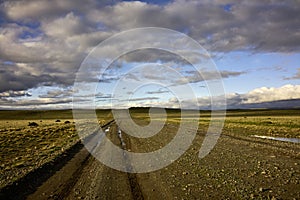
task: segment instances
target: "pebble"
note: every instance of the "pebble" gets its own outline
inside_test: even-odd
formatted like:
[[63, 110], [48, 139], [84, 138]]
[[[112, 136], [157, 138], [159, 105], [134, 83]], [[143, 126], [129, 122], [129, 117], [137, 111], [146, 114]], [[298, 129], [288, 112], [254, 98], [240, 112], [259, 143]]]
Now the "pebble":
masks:
[[260, 187], [259, 190], [260, 192], [264, 192], [270, 190], [269, 188], [264, 188]]

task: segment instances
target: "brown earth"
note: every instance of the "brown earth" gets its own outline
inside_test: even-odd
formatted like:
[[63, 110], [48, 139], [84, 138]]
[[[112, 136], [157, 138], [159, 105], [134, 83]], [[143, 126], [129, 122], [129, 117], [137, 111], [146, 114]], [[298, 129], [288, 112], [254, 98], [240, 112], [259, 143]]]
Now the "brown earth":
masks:
[[[205, 134], [199, 131], [193, 144], [183, 156], [169, 166], [154, 172], [133, 174], [121, 172], [110, 168], [102, 164], [92, 156], [83, 148], [61, 168], [39, 186], [30, 194], [22, 195], [7, 192], [1, 196], [10, 199], [22, 199], [26, 197], [30, 199], [300, 199], [300, 161], [300, 145], [291, 143], [265, 140], [248, 137], [231, 135], [225, 132], [219, 139], [217, 144], [208, 156], [200, 160], [197, 155]], [[127, 146], [124, 148], [136, 151], [141, 148], [144, 141], [124, 135]], [[165, 137], [164, 141], [155, 137], [145, 146], [144, 152], [148, 149], [158, 148], [168, 142], [170, 138]], [[117, 135], [117, 127], [115, 123], [110, 125], [109, 137], [115, 144], [120, 145]], [[168, 124], [161, 132], [175, 133], [177, 129], [175, 124]]]

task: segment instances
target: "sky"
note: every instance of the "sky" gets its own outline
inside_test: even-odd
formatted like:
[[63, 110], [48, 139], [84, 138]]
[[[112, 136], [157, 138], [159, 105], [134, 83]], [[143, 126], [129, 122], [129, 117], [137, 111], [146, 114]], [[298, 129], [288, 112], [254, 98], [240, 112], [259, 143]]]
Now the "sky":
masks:
[[[218, 101], [223, 94], [213, 92], [210, 86], [219, 81], [222, 85], [227, 108], [300, 108], [300, 3], [296, 0], [182, 0], [165, 0], [129, 1], [107, 0], [66, 0], [23, 0], [18, 1], [0, 1], [0, 109], [68, 109], [74, 106], [74, 102], [83, 107], [110, 108], [147, 107], [145, 106], [194, 109], [212, 109], [212, 96]], [[121, 42], [116, 40], [116, 36], [135, 28], [156, 27], [175, 31], [190, 38], [199, 44], [202, 57], [194, 61], [202, 67], [196, 67], [178, 54], [185, 51], [192, 51], [185, 41], [177, 37], [172, 40], [156, 34], [140, 34], [125, 41], [128, 46], [137, 46], [148, 40], [152, 41], [151, 45], [172, 45], [177, 51], [172, 52], [161, 49], [140, 49], [120, 55], [109, 66], [103, 68], [106, 57], [100, 61], [90, 56], [99, 49], [101, 59], [105, 55], [118, 55], [121, 51]], [[86, 64], [95, 64], [94, 71], [81, 71]], [[206, 61], [214, 65], [218, 71], [206, 68]], [[115, 38], [109, 45], [100, 46], [110, 38]], [[81, 87], [75, 87], [79, 81]]]

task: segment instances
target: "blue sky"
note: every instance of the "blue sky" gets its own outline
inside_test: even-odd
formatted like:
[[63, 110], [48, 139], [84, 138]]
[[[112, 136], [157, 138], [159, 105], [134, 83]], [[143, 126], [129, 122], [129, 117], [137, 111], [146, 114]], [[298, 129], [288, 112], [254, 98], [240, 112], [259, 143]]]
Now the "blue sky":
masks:
[[[300, 4], [292, 0], [279, 1], [257, 0], [250, 1], [244, 0], [206, 0], [202, 1], [186, 0], [162, 1], [155, 0], [139, 1], [106, 1], [88, 0], [83, 4], [78, 0], [26, 0], [20, 1], [3, 1], [0, 5], [0, 109], [62, 109], [71, 108], [74, 94], [81, 97], [76, 100], [85, 107], [88, 98], [93, 98], [97, 101], [96, 108], [106, 108], [111, 106], [120, 108], [133, 106], [178, 107], [178, 99], [181, 94], [185, 99], [183, 103], [186, 108], [209, 109], [211, 103], [208, 82], [216, 81], [216, 77], [205, 71], [206, 81], [188, 63], [172, 53], [156, 51], [137, 51], [120, 57], [105, 72], [103, 77], [95, 77], [91, 74], [85, 74], [90, 80], [90, 89], [79, 91], [74, 89], [75, 78], [82, 63], [92, 50], [103, 41], [123, 31], [145, 27], [160, 27], [184, 33], [197, 42], [211, 55], [210, 59], [215, 63], [221, 75], [226, 97], [228, 108], [258, 108], [273, 107], [300, 108], [300, 23]], [[135, 86], [137, 87], [123, 97], [114, 90], [118, 84], [128, 84], [128, 88]], [[118, 43], [110, 46], [106, 51], [114, 53], [118, 51]], [[143, 40], [143, 36], [139, 35], [132, 43]], [[184, 89], [191, 86], [193, 94]], [[180, 94], [171, 93], [181, 90]], [[160, 69], [161, 65], [169, 68]]]
[[245, 93], [250, 91], [256, 88], [263, 87], [281, 87], [282, 85], [291, 84], [296, 85], [300, 83], [300, 79], [286, 79], [297, 73], [297, 71], [299, 64], [300, 53], [293, 53], [293, 54], [266, 52], [268, 53], [258, 53], [254, 54], [247, 52], [231, 52], [226, 54], [220, 59], [215, 60], [216, 64], [220, 69], [231, 70], [241, 70], [245, 72], [245, 74], [234, 78], [228, 79], [223, 80], [225, 85], [226, 91], [231, 93], [235, 92], [240, 93]]

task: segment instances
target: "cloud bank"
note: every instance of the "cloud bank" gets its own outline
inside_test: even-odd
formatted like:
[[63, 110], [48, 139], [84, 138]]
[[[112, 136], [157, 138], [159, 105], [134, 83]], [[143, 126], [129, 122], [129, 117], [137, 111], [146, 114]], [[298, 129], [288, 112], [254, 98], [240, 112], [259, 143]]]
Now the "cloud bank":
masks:
[[[27, 90], [43, 86], [50, 86], [69, 87], [73, 85], [76, 73], [81, 63], [91, 49], [102, 41], [118, 32], [134, 28], [149, 26], [169, 28], [188, 34], [211, 52], [249, 51], [254, 53], [265, 52], [282, 52], [287, 53], [300, 52], [300, 31], [299, 27], [300, 11], [300, 3], [296, 0], [277, 1], [265, 0], [206, 0], [202, 1], [190, 0], [176, 0], [161, 4], [148, 3], [136, 1], [107, 1], [88, 0], [83, 2], [79, 0], [21, 0], [19, 1], [3, 1], [0, 5], [0, 95], [2, 105], [15, 104], [27, 105], [27, 102], [21, 102], [10, 98], [26, 95]], [[242, 104], [258, 103], [268, 101], [282, 100], [283, 96], [293, 99], [292, 91], [298, 91], [298, 86], [283, 86], [289, 88], [261, 88], [250, 92], [246, 95], [233, 95], [232, 102], [242, 98]], [[222, 78], [241, 76], [245, 71], [221, 71]], [[146, 62], [152, 59], [151, 57], [136, 56], [136, 58], [123, 58], [129, 62], [133, 61]], [[191, 73], [187, 79], [177, 83], [202, 81], [200, 76]], [[300, 71], [296, 74], [285, 79], [299, 79]], [[113, 52], [118, 46], [110, 48]], [[285, 91], [290, 91], [290, 93], [283, 95]], [[39, 101], [48, 102], [48, 101], [36, 99]]]
[[[234, 93], [226, 95], [227, 107], [229, 109], [269, 108], [300, 108], [300, 85], [286, 85], [277, 88], [271, 87], [263, 87], [252, 90], [247, 93], [243, 94]], [[168, 100], [162, 100], [160, 94], [168, 92], [163, 90], [157, 90], [159, 91], [148, 92], [153, 96], [137, 98], [133, 98], [126, 100], [115, 100], [115, 108], [144, 107], [157, 107], [172, 108], [195, 109], [211, 109], [211, 98], [208, 96], [199, 97], [198, 99], [188, 99], [181, 102], [181, 108], [176, 97], [169, 98]], [[1, 105], [0, 109], [7, 109], [12, 103], [21, 109], [30, 106], [39, 105], [44, 106], [41, 108], [50, 108], [51, 105], [58, 105], [58, 108], [72, 108], [71, 103], [73, 99], [69, 96], [70, 90], [64, 92], [60, 90], [55, 90], [57, 91], [49, 92], [47, 95], [43, 96], [37, 100], [9, 99], [1, 98], [2, 97], [11, 96], [9, 97], [30, 95], [24, 92], [21, 92], [17, 94], [13, 93], [0, 93], [0, 106]], [[100, 94], [95, 98], [106, 101], [114, 100], [112, 96]], [[109, 103], [104, 106], [98, 108], [111, 108]], [[83, 104], [85, 100], [83, 96], [81, 100]], [[218, 101], [214, 103], [217, 105]], [[61, 105], [68, 103], [68, 105]]]

